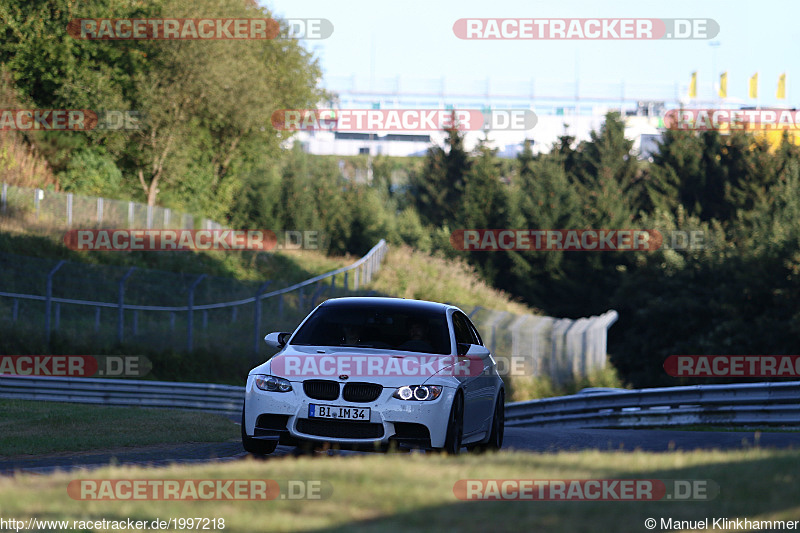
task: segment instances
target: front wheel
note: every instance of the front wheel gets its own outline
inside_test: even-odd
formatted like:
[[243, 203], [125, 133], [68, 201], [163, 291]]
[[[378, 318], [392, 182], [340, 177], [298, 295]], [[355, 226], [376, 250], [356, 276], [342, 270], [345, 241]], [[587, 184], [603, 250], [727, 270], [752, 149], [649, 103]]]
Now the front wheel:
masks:
[[448, 425], [444, 449], [445, 452], [450, 455], [456, 455], [460, 453], [462, 445], [463, 431], [463, 398], [460, 393], [456, 393], [451, 409]]
[[241, 428], [242, 444], [245, 451], [257, 455], [267, 455], [273, 453], [277, 447], [278, 441], [276, 440], [266, 440], [256, 439], [247, 435], [245, 428], [245, 421], [244, 408], [243, 406]]

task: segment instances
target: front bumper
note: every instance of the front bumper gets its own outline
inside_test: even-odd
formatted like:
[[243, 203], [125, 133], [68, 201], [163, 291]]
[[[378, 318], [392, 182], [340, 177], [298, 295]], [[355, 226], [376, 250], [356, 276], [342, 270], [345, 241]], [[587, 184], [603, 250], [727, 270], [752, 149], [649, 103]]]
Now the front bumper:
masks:
[[[451, 404], [457, 389], [444, 387], [440, 397], [432, 401], [407, 401], [393, 398], [394, 388], [385, 387], [377, 399], [370, 402], [347, 402], [340, 397], [336, 400], [318, 400], [308, 397], [303, 390], [302, 383], [292, 382], [293, 390], [285, 393], [264, 391], [256, 388], [254, 376], [250, 375], [246, 386], [244, 423], [246, 435], [259, 439], [278, 440], [282, 444], [296, 444], [301, 441], [324, 442], [334, 443], [344, 448], [384, 448], [394, 442], [402, 446], [426, 448], [440, 448], [444, 446]], [[364, 422], [308, 418], [310, 403], [370, 409], [370, 421]]]

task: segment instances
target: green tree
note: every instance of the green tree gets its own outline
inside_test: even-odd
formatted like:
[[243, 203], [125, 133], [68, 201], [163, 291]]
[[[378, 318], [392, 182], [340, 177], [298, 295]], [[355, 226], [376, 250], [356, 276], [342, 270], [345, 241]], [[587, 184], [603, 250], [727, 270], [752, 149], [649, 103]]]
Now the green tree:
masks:
[[461, 209], [465, 177], [470, 170], [471, 164], [468, 152], [464, 148], [464, 135], [456, 128], [445, 129], [447, 136], [444, 147], [434, 146], [428, 150], [424, 168], [420, 173], [411, 173], [409, 191], [414, 205], [425, 222], [437, 227], [445, 225], [451, 226], [461, 218], [459, 211]]

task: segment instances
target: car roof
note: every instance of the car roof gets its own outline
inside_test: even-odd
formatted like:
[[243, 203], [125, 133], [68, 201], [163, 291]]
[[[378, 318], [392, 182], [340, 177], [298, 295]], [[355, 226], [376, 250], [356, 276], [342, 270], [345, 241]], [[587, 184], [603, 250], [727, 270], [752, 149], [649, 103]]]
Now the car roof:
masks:
[[438, 312], [443, 313], [450, 308], [454, 308], [454, 306], [448, 304], [419, 300], [389, 297], [342, 297], [325, 300], [321, 306], [339, 308], [382, 307], [388, 309], [414, 311]]

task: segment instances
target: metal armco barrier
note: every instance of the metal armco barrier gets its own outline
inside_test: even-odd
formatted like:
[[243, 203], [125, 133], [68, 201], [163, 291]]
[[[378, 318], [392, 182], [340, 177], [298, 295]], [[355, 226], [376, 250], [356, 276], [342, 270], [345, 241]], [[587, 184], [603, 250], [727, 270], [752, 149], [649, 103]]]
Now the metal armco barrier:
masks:
[[140, 380], [23, 376], [0, 376], [0, 399], [26, 400], [109, 405], [167, 408], [197, 410], [227, 415], [241, 414], [244, 395], [244, 387], [226, 385], [151, 381]]
[[[710, 385], [647, 389], [576, 395], [506, 404], [506, 426], [611, 428], [700, 425], [777, 425], [800, 426], [800, 381], [728, 385]], [[23, 376], [0, 376], [0, 399], [67, 402], [123, 406], [154, 407], [197, 410], [236, 416], [241, 412], [244, 395], [244, 387], [226, 385], [111, 379]]]
[[800, 425], [800, 382], [772, 382], [764, 383], [685, 386], [584, 394], [506, 404], [506, 426], [610, 428], [704, 425], [726, 425], [730, 426], [753, 425]]

